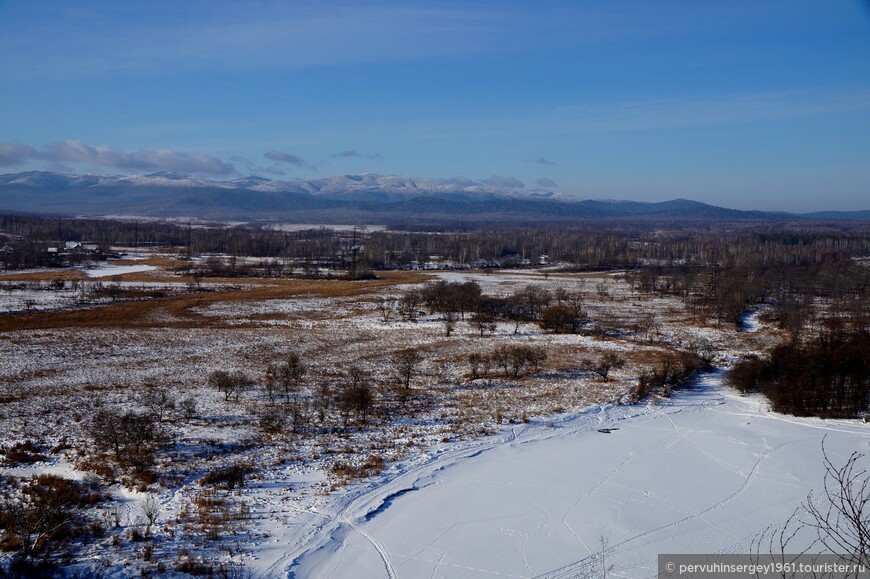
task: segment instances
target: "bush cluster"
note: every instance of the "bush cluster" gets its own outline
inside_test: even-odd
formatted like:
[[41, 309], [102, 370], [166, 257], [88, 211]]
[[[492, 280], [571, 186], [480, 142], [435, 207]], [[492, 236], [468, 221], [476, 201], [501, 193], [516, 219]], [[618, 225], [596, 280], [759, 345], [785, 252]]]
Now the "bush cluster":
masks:
[[801, 416], [818, 416], [832, 418], [843, 418], [854, 417], [867, 411], [870, 406], [870, 332], [861, 332], [856, 334], [838, 333], [824, 336], [817, 341], [803, 345], [789, 344], [775, 348], [771, 353], [769, 361], [751, 357], [736, 364], [729, 374], [729, 383], [743, 393], [761, 392], [769, 399], [774, 411]]

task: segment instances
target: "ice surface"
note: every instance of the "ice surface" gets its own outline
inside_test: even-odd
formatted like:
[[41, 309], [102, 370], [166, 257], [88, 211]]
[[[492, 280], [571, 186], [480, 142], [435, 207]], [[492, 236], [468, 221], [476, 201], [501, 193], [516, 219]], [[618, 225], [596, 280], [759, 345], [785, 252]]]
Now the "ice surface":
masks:
[[[333, 526], [325, 525], [311, 543], [319, 548], [301, 552], [293, 571], [296, 577], [571, 577], [602, 550], [602, 536], [606, 544], [606, 563], [618, 577], [655, 577], [658, 553], [748, 553], [752, 539], [769, 525], [781, 525], [811, 490], [823, 487], [822, 437], [830, 456], [844, 457], [870, 444], [870, 430], [857, 422], [794, 418], [770, 413], [761, 398], [740, 398], [721, 387], [721, 373], [706, 374], [694, 391], [679, 394], [667, 404], [642, 406], [613, 406], [590, 410], [555, 425], [533, 424], [518, 427], [482, 452], [473, 448], [446, 454], [358, 497], [341, 509]], [[603, 427], [618, 428], [607, 435], [598, 431]]]
[[106, 277], [132, 273], [136, 273], [154, 270], [155, 266], [145, 265], [131, 265], [129, 266], [108, 266], [92, 269], [86, 269], [85, 273], [89, 278]]

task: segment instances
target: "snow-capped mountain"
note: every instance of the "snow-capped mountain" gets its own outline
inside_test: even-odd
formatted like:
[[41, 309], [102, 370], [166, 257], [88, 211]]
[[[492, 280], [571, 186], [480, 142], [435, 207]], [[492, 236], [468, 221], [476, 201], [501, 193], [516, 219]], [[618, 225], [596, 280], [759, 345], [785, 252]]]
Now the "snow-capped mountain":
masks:
[[456, 183], [448, 180], [422, 179], [400, 176], [387, 176], [369, 173], [335, 176], [311, 180], [282, 181], [265, 179], [261, 177], [247, 177], [229, 182], [241, 188], [258, 191], [309, 194], [331, 199], [351, 201], [398, 202], [420, 197], [431, 197], [513, 199], [548, 199], [568, 202], [579, 201], [579, 198], [559, 192], [534, 190], [526, 191], [488, 186], [481, 183]]
[[[781, 213], [748, 212], [725, 209], [690, 200], [680, 199], [658, 203], [588, 200], [555, 191], [502, 188], [464, 179], [430, 179], [372, 174], [344, 175], [311, 180], [278, 181], [256, 176], [243, 177], [230, 181], [215, 181], [189, 175], [165, 172], [131, 176], [81, 175], [44, 172], [26, 172], [0, 175], [0, 211], [60, 215], [132, 215], [162, 217], [192, 217], [210, 219], [267, 219], [319, 223], [421, 224], [426, 223], [561, 223], [593, 219], [659, 219], [730, 220], [796, 218], [800, 216]], [[867, 219], [866, 211], [825, 217], [843, 219]]]
[[181, 173], [161, 172], [144, 175], [83, 175], [41, 172], [29, 172], [0, 176], [0, 186], [19, 186], [50, 189], [77, 189], [99, 187], [156, 187], [236, 189], [276, 193], [291, 193], [317, 195], [324, 198], [354, 201], [397, 202], [423, 196], [464, 196], [470, 198], [543, 199], [566, 201], [580, 201], [577, 197], [558, 192], [537, 190], [524, 191], [490, 186], [468, 180], [460, 183], [455, 180], [422, 179], [400, 176], [387, 176], [370, 173], [343, 175], [311, 180], [272, 180], [257, 176], [249, 176], [229, 181], [215, 181]]

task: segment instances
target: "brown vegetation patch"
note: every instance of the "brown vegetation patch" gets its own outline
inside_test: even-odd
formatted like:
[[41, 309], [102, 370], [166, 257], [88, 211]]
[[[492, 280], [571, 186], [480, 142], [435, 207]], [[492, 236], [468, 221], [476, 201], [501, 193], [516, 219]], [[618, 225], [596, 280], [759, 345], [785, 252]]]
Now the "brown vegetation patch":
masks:
[[[228, 302], [246, 302], [301, 297], [348, 297], [362, 295], [399, 284], [416, 283], [425, 279], [425, 275], [412, 272], [385, 272], [380, 279], [360, 281], [340, 280], [268, 280], [267, 285], [217, 292], [156, 298], [144, 301], [118, 303], [86, 309], [56, 312], [38, 312], [0, 316], [0, 332], [57, 328], [82, 327], [114, 327], [118, 328], [157, 327], [229, 327], [225, 320], [205, 318], [194, 310], [214, 304]], [[225, 280], [236, 283], [240, 280]]]
[[44, 449], [34, 443], [30, 440], [18, 443], [7, 449], [3, 449], [6, 464], [13, 466], [20, 464], [29, 464], [42, 461], [46, 458]]
[[182, 260], [172, 256], [164, 254], [155, 254], [143, 260], [129, 260], [136, 264], [141, 264], [153, 266], [159, 268], [172, 269], [187, 264], [186, 260]]
[[57, 280], [72, 281], [89, 279], [83, 271], [75, 269], [58, 269], [50, 271], [26, 272], [10, 274], [5, 274], [0, 277], [0, 281], [6, 282], [21, 281], [52, 281]]
[[25, 383], [33, 380], [47, 378], [55, 376], [63, 372], [59, 369], [53, 368], [37, 368], [39, 369], [30, 370], [4, 376], [2, 376], [3, 381], [8, 385]]

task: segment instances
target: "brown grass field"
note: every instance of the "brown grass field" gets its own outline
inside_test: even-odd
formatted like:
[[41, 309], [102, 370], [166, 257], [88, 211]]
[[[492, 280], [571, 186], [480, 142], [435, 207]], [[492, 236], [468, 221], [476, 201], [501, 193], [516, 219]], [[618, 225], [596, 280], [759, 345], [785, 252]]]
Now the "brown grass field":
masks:
[[[331, 298], [359, 296], [397, 285], [424, 282], [432, 276], [417, 272], [384, 272], [375, 280], [352, 281], [337, 279], [291, 279], [287, 280], [210, 278], [209, 283], [250, 286], [242, 289], [188, 294], [140, 301], [126, 302], [60, 312], [35, 312], [18, 314], [0, 315], [0, 332], [81, 327], [85, 328], [204, 327], [226, 327], [219, 318], [205, 318], [191, 310], [218, 303], [252, 302], [291, 298], [301, 296]], [[146, 273], [118, 275], [123, 281], [171, 282], [191, 282], [191, 278], [180, 277], [150, 276]], [[4, 277], [7, 281], [46, 281], [66, 278], [46, 272], [36, 274]]]

